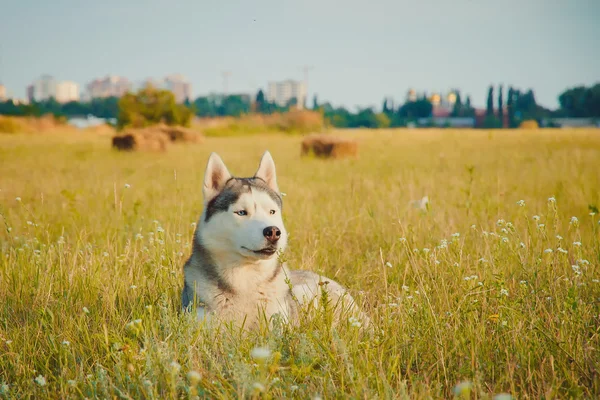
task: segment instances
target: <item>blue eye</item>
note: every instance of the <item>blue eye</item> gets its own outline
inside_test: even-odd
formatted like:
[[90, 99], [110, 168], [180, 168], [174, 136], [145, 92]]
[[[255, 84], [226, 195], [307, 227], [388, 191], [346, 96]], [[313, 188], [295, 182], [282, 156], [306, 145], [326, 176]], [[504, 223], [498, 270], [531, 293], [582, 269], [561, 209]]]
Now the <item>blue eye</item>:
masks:
[[234, 212], [236, 214], [242, 216], [246, 216], [248, 214], [246, 210], [242, 210]]

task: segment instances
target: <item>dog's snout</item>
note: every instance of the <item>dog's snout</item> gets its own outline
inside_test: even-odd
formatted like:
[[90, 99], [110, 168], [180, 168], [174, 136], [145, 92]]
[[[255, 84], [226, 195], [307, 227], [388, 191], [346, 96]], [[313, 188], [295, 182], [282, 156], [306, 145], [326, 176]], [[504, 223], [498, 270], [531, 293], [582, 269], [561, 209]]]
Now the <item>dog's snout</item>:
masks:
[[280, 239], [281, 233], [280, 229], [275, 226], [268, 226], [270, 227], [266, 227], [263, 231], [263, 234], [268, 241], [272, 243], [275, 243]]

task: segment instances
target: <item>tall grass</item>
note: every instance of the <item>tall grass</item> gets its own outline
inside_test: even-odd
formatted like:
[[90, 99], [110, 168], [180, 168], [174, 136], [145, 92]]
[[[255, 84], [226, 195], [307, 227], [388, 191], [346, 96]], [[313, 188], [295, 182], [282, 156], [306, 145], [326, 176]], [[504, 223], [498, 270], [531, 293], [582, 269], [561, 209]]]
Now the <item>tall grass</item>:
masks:
[[[600, 287], [600, 225], [596, 207], [600, 205], [600, 136], [597, 131], [390, 131], [344, 133], [360, 141], [359, 159], [327, 160], [300, 158], [300, 137], [274, 135], [239, 138], [209, 138], [203, 146], [177, 147], [164, 155], [111, 152], [108, 138], [96, 136], [41, 136], [13, 135], [0, 137], [0, 396], [6, 398], [248, 398], [449, 398], [456, 395], [487, 399], [505, 392], [517, 398], [596, 398], [600, 393], [599, 365]], [[273, 152], [284, 197], [284, 217], [291, 239], [286, 257], [290, 266], [320, 272], [348, 286], [375, 321], [375, 337], [363, 337], [351, 322], [332, 330], [324, 320], [304, 321], [298, 329], [276, 323], [273, 330], [244, 333], [225, 327], [217, 331], [205, 328], [179, 312], [183, 264], [190, 251], [191, 236], [202, 206], [201, 181], [209, 152], [217, 151], [235, 175], [253, 174], [265, 148]]]

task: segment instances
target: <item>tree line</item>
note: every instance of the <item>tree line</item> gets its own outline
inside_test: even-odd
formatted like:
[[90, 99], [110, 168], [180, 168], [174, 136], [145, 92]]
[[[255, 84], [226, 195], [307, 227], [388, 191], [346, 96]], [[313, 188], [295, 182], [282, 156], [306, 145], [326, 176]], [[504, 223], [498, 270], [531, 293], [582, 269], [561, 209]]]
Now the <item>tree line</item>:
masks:
[[[590, 87], [581, 86], [567, 89], [558, 96], [560, 107], [556, 110], [549, 110], [537, 104], [533, 90], [523, 90], [510, 86], [505, 90], [502, 85], [489, 87], [484, 121], [483, 126], [489, 128], [504, 127], [516, 127], [524, 120], [541, 120], [547, 118], [600, 118], [600, 82]], [[424, 94], [412, 100], [396, 106], [392, 99], [384, 99], [381, 110], [377, 110], [373, 107], [361, 108], [351, 111], [344, 107], [334, 107], [329, 102], [319, 103], [317, 96], [312, 99], [312, 105], [304, 104], [304, 108], [321, 111], [330, 125], [342, 128], [378, 128], [406, 126], [420, 119], [431, 118], [434, 106]], [[186, 100], [183, 105], [178, 105], [163, 91], [156, 91], [155, 95], [163, 102], [173, 120], [178, 120], [182, 114], [187, 121], [191, 116], [208, 117], [239, 116], [250, 113], [272, 114], [278, 112], [284, 112], [297, 105], [295, 98], [283, 107], [268, 101], [263, 91], [259, 90], [254, 98], [245, 95], [209, 96], [201, 96], [192, 101]], [[52, 114], [58, 117], [70, 118], [93, 115], [99, 118], [119, 119], [119, 112], [123, 116], [124, 105], [131, 104], [131, 93], [120, 99], [115, 97], [99, 98], [80, 102], [58, 103], [55, 99], [27, 104], [16, 104], [11, 101], [0, 102], [0, 115], [20, 116]], [[463, 101], [460, 91], [455, 90], [456, 100], [450, 112], [451, 117], [472, 118], [476, 115], [469, 96]]]

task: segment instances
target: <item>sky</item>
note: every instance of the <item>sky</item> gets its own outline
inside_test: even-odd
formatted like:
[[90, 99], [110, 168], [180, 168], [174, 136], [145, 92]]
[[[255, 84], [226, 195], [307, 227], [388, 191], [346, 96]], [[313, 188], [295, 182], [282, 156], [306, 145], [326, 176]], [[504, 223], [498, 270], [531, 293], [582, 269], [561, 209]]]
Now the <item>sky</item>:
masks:
[[26, 86], [42, 74], [50, 74], [59, 80], [73, 80], [83, 86], [93, 79], [109, 74], [122, 75], [135, 82], [151, 77], [159, 78], [172, 73], [182, 73], [190, 80], [194, 97], [224, 90], [223, 71], [229, 71], [228, 88], [230, 93], [255, 93], [270, 81], [304, 78], [303, 67], [310, 66], [308, 77], [309, 99], [316, 93], [320, 100], [351, 108], [373, 106], [380, 108], [385, 96], [402, 103], [409, 88], [430, 93], [459, 88], [463, 96], [470, 94], [474, 105], [484, 107], [489, 84], [533, 88], [539, 104], [553, 108], [558, 106], [557, 95], [568, 87], [600, 83], [600, 54], [598, 50], [600, 34], [600, 0], [231, 0], [217, 1], [195, 0], [111, 0], [97, 1], [75, 0], [0, 0], [0, 80], [14, 96], [25, 97]]

